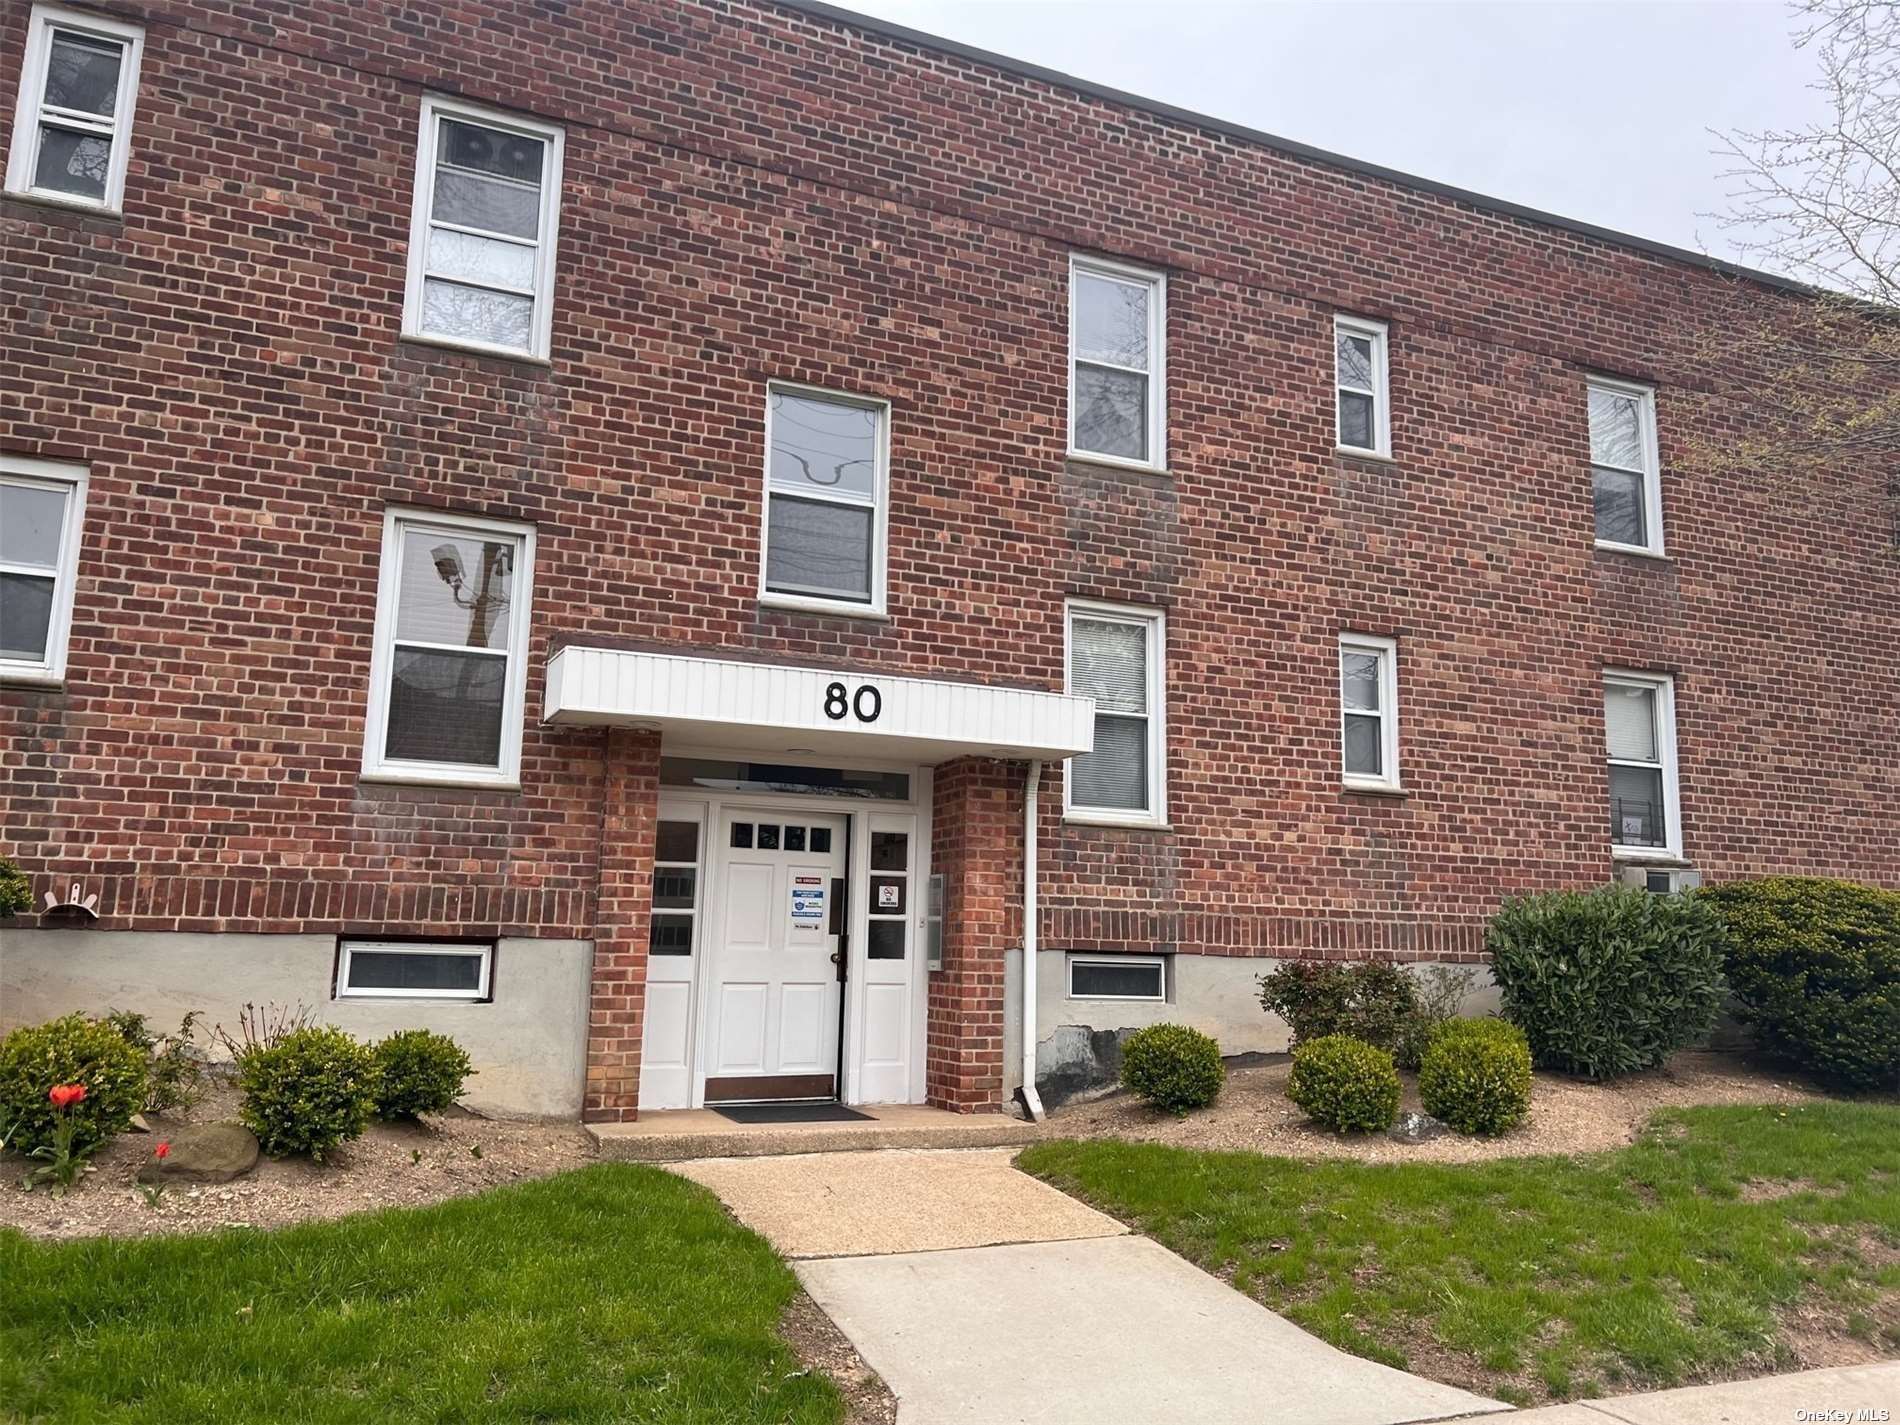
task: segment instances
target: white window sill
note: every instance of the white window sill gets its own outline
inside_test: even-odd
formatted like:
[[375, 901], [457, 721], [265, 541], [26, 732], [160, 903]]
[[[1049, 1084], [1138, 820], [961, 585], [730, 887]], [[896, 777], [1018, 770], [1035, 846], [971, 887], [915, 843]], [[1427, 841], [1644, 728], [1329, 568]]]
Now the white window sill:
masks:
[[424, 333], [404, 332], [400, 339], [405, 343], [436, 349], [505, 360], [542, 368], [552, 368], [551, 358], [511, 348]]
[[30, 687], [42, 689], [58, 689], [64, 686], [65, 679], [63, 673], [45, 669], [18, 668], [0, 666], [0, 685]]
[[1409, 789], [1397, 783], [1381, 781], [1361, 781], [1348, 778], [1342, 780], [1341, 790], [1348, 793], [1376, 795], [1398, 798], [1404, 798], [1410, 795]]
[[1611, 846], [1611, 854], [1614, 861], [1640, 862], [1686, 867], [1690, 865], [1679, 849], [1638, 847]]
[[890, 615], [883, 609], [874, 605], [830, 600], [820, 598], [767, 592], [759, 594], [759, 607], [853, 618], [876, 622], [890, 622]]
[[486, 778], [470, 773], [436, 772], [422, 770], [374, 769], [359, 773], [359, 782], [382, 785], [410, 785], [515, 792], [522, 788], [518, 778]]
[[1091, 813], [1085, 810], [1066, 810], [1061, 820], [1066, 824], [1124, 830], [1166, 832], [1171, 833], [1174, 829], [1168, 821], [1149, 818], [1133, 818]]
[[73, 212], [95, 215], [115, 219], [123, 219], [122, 209], [76, 196], [38, 190], [20, 190], [6, 189], [3, 196], [10, 200]]
[[1336, 444], [1335, 449], [1336, 454], [1356, 459], [1372, 461], [1396, 466], [1397, 460], [1390, 453]]
[[1132, 471], [1162, 477], [1170, 477], [1173, 473], [1165, 463], [1157, 463], [1080, 450], [1070, 449], [1065, 457], [1070, 461], [1120, 470]]
[[1600, 540], [1596, 540], [1593, 547], [1599, 551], [1626, 555], [1653, 560], [1662, 563], [1674, 563], [1673, 559], [1663, 551]]

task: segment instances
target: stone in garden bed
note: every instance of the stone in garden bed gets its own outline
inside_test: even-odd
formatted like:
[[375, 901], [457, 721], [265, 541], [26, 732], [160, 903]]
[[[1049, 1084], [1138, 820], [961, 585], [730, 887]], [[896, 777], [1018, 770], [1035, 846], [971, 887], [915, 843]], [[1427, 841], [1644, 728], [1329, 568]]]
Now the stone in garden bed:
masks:
[[146, 1183], [224, 1183], [252, 1171], [259, 1158], [258, 1138], [242, 1125], [231, 1121], [178, 1127], [163, 1140], [170, 1146], [166, 1157], [153, 1156], [138, 1170], [138, 1181]]
[[1401, 1113], [1387, 1133], [1392, 1140], [1405, 1143], [1417, 1143], [1439, 1138], [1449, 1131], [1448, 1125], [1429, 1114], [1421, 1112], [1407, 1111]]

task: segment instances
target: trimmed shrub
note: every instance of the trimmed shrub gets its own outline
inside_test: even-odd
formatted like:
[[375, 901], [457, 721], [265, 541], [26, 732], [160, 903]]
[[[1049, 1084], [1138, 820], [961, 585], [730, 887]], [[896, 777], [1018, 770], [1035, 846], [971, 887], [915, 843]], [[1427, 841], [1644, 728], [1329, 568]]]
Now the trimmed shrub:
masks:
[[29, 910], [32, 904], [31, 887], [27, 877], [12, 859], [0, 857], [0, 916], [13, 916]]
[[1900, 893], [1830, 879], [1781, 877], [1717, 885], [1696, 893], [1696, 899], [1714, 912], [1721, 923], [1728, 976], [1742, 1018], [1765, 1051], [1819, 1078], [1847, 1088], [1893, 1088], [1900, 1079]]
[[425, 1029], [410, 1029], [394, 1033], [377, 1044], [374, 1051], [377, 1070], [376, 1113], [382, 1119], [415, 1118], [425, 1113], [442, 1113], [460, 1096], [466, 1078], [474, 1072], [467, 1054], [451, 1038]]
[[1424, 1110], [1462, 1132], [1486, 1136], [1498, 1135], [1519, 1123], [1528, 1111], [1532, 1076], [1532, 1060], [1526, 1036], [1517, 1026], [1500, 1019], [1449, 1020], [1438, 1027], [1422, 1060], [1418, 1085]]
[[303, 1153], [320, 1162], [341, 1143], [360, 1136], [375, 1110], [376, 1064], [372, 1049], [333, 1027], [304, 1027], [284, 1035], [271, 1047], [256, 1049], [239, 1059], [237, 1081], [243, 1096], [239, 1117], [256, 1135], [263, 1151], [273, 1156]]
[[1260, 980], [1260, 998], [1263, 1008], [1282, 1017], [1291, 1029], [1294, 1044], [1342, 1033], [1381, 1047], [1391, 1047], [1419, 1007], [1417, 985], [1403, 970], [1388, 962], [1298, 960], [1283, 965]]
[[10, 1146], [24, 1153], [51, 1147], [59, 1118], [47, 1096], [56, 1085], [82, 1084], [87, 1095], [64, 1113], [74, 1124], [71, 1151], [80, 1157], [91, 1152], [107, 1138], [125, 1130], [145, 1101], [148, 1070], [146, 1055], [131, 1044], [109, 1022], [75, 1013], [37, 1026], [22, 1027], [0, 1040], [0, 1133], [7, 1135]]
[[1212, 1104], [1219, 1094], [1225, 1076], [1218, 1043], [1208, 1035], [1183, 1025], [1164, 1023], [1137, 1030], [1122, 1041], [1120, 1083], [1133, 1095], [1179, 1116]]
[[1309, 1040], [1295, 1049], [1287, 1087], [1289, 1098], [1314, 1121], [1340, 1132], [1369, 1132], [1389, 1129], [1396, 1117], [1402, 1091], [1391, 1052], [1348, 1035], [1336, 1034]]
[[1720, 923], [1709, 906], [1692, 897], [1659, 895], [1633, 888], [1607, 887], [1586, 892], [1551, 892], [1507, 901], [1490, 923], [1486, 938], [1504, 1017], [1523, 1029], [1537, 1066], [1602, 1080], [1656, 1066], [1670, 1053], [1706, 1037], [1723, 998]]

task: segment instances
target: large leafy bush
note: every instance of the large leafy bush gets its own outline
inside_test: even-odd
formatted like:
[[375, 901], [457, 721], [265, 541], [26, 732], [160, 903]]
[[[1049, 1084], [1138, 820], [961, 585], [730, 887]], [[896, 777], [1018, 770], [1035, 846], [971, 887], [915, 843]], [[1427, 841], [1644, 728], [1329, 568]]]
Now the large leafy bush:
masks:
[[415, 1118], [424, 1113], [440, 1113], [448, 1109], [461, 1094], [464, 1082], [473, 1071], [467, 1053], [451, 1038], [425, 1029], [398, 1031], [376, 1045], [374, 1052], [377, 1067], [376, 1114], [383, 1119]]
[[1123, 1086], [1136, 1096], [1179, 1116], [1211, 1104], [1219, 1094], [1225, 1075], [1218, 1044], [1212, 1037], [1183, 1025], [1164, 1023], [1137, 1030], [1123, 1041], [1120, 1080]]
[[1719, 916], [1729, 981], [1743, 1018], [1765, 1050], [1818, 1077], [1849, 1088], [1894, 1088], [1900, 1081], [1900, 893], [1837, 880], [1781, 877], [1716, 885], [1698, 892], [1695, 898]]
[[1424, 1110], [1462, 1132], [1488, 1136], [1499, 1134], [1518, 1124], [1528, 1111], [1532, 1078], [1532, 1061], [1526, 1037], [1520, 1028], [1501, 1019], [1452, 1020], [1438, 1027], [1423, 1057], [1417, 1082]]
[[148, 1067], [145, 1053], [127, 1041], [112, 1024], [75, 1013], [40, 1025], [17, 1029], [0, 1041], [0, 1135], [7, 1136], [10, 1146], [26, 1153], [52, 1146], [59, 1118], [47, 1096], [55, 1085], [84, 1085], [86, 1096], [64, 1111], [73, 1123], [71, 1153], [83, 1157], [110, 1136], [123, 1131], [145, 1102]]
[[1435, 1026], [1454, 1016], [1475, 977], [1472, 971], [1435, 966], [1419, 971], [1380, 961], [1293, 960], [1259, 980], [1261, 1006], [1288, 1022], [1294, 1045], [1329, 1035], [1344, 1034], [1390, 1050], [1400, 1068], [1416, 1069]]
[[1306, 1041], [1295, 1049], [1287, 1087], [1288, 1097], [1314, 1121], [1340, 1132], [1369, 1132], [1390, 1128], [1396, 1117], [1402, 1091], [1391, 1052], [1345, 1034], [1333, 1034]]
[[1720, 923], [1709, 906], [1692, 897], [1658, 895], [1632, 888], [1607, 887], [1587, 892], [1551, 892], [1508, 901], [1490, 923], [1486, 939], [1505, 1017], [1523, 1029], [1537, 1066], [1601, 1080], [1657, 1066], [1670, 1053], [1706, 1037], [1723, 999]]
[[237, 1083], [243, 1095], [239, 1117], [256, 1135], [263, 1151], [273, 1156], [301, 1153], [320, 1161], [341, 1143], [359, 1137], [375, 1111], [376, 1063], [371, 1049], [334, 1027], [303, 1027], [285, 1034], [272, 1046], [254, 1049], [239, 1059]]

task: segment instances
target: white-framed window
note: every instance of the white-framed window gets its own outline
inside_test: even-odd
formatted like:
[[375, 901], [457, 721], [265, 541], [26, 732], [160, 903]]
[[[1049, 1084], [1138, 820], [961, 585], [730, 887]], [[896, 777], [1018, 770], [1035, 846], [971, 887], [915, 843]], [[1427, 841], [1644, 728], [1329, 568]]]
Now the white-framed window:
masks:
[[1397, 658], [1397, 643], [1391, 638], [1348, 633], [1339, 638], [1342, 770], [1343, 781], [1350, 789], [1399, 790]]
[[1070, 278], [1069, 454], [1156, 471], [1166, 468], [1166, 280], [1164, 274], [1086, 257], [1072, 256]]
[[774, 381], [766, 391], [766, 470], [761, 532], [761, 600], [776, 606], [882, 616], [886, 601], [890, 403]]
[[514, 785], [519, 775], [534, 547], [532, 526], [429, 511], [393, 509], [386, 512], [363, 775], [374, 780], [431, 781], [465, 785]]
[[1071, 955], [1068, 959], [1068, 998], [1075, 999], [1164, 1002], [1166, 998], [1166, 966], [1163, 956], [1118, 955], [1104, 956]]
[[699, 900], [702, 826], [699, 820], [676, 815], [662, 817], [657, 823], [649, 933], [649, 955], [665, 957], [690, 957], [696, 949]]
[[87, 485], [87, 469], [84, 465], [0, 455], [0, 682], [57, 684], [64, 678]]
[[1339, 449], [1380, 456], [1390, 456], [1388, 330], [1385, 323], [1339, 315], [1335, 319], [1336, 442]]
[[1596, 544], [1602, 547], [1661, 556], [1663, 549], [1660, 466], [1656, 432], [1654, 391], [1648, 387], [1593, 377], [1588, 381], [1588, 409]]
[[340, 940], [336, 989], [337, 998], [415, 998], [461, 1000], [489, 1000], [494, 942], [443, 942], [358, 939]]
[[36, 5], [31, 12], [5, 185], [7, 192], [85, 208], [118, 211], [122, 205], [144, 33], [134, 25], [46, 5]]
[[1094, 750], [1070, 759], [1065, 784], [1065, 814], [1074, 819], [1136, 826], [1165, 824], [1165, 615], [1158, 610], [1076, 600], [1068, 602], [1066, 618], [1067, 692], [1095, 699]]
[[1681, 836], [1673, 679], [1666, 675], [1610, 670], [1604, 674], [1605, 724], [1612, 850], [1618, 857], [1681, 857]]
[[562, 128], [428, 94], [422, 99], [403, 332], [407, 337], [507, 355], [546, 359], [549, 355], [564, 136]]

